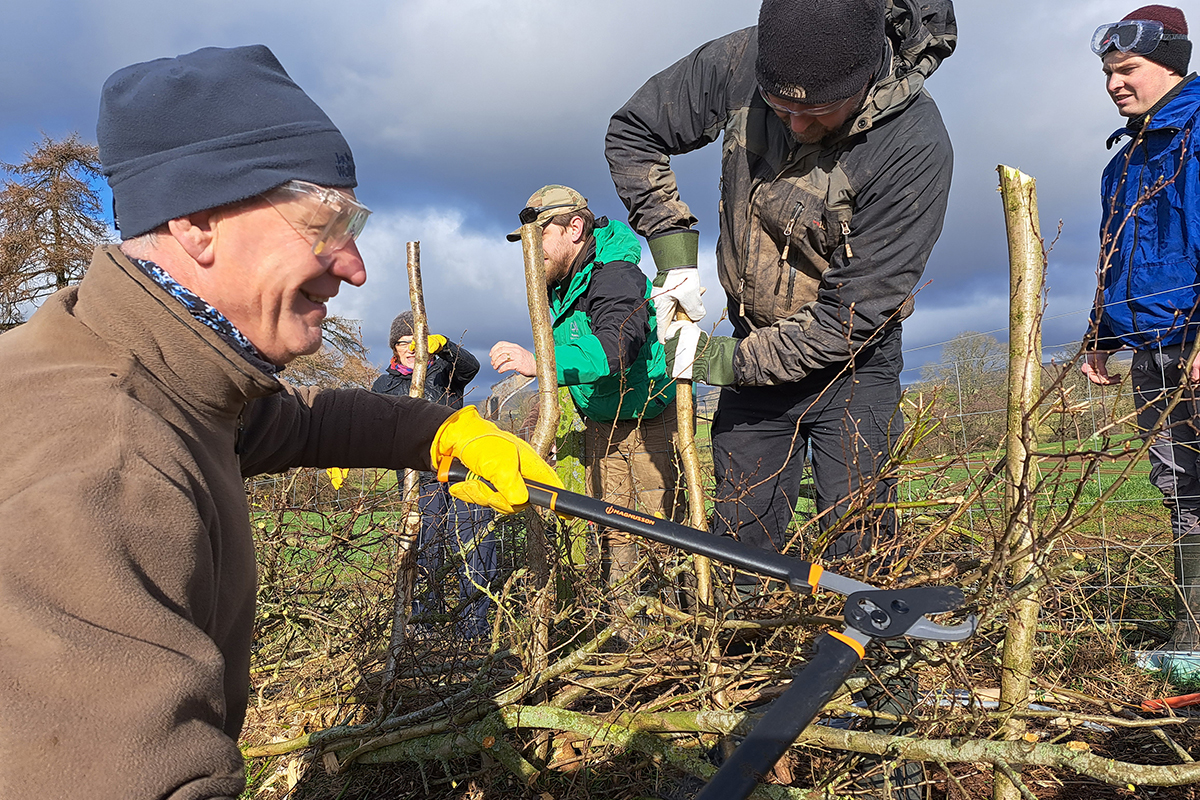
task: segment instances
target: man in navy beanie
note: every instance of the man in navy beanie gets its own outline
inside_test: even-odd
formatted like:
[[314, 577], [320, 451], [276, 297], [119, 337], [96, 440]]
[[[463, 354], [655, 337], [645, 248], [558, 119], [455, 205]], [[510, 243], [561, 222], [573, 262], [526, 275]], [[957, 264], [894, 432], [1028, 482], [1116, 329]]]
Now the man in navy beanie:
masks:
[[1200, 293], [1195, 265], [1200, 262], [1200, 176], [1200, 86], [1188, 69], [1192, 46], [1183, 12], [1173, 7], [1149, 4], [1097, 29], [1090, 45], [1102, 61], [1108, 94], [1127, 123], [1106, 140], [1109, 148], [1126, 136], [1130, 138], [1108, 164], [1102, 176], [1101, 285], [1092, 317], [1082, 370], [1095, 385], [1117, 384], [1121, 377], [1107, 371], [1110, 353], [1127, 347], [1133, 350], [1131, 377], [1142, 435], [1150, 439], [1150, 478], [1163, 495], [1171, 514], [1176, 616], [1173, 628], [1156, 661], [1185, 657], [1194, 666], [1200, 655], [1200, 406], [1195, 390], [1200, 384], [1200, 360], [1193, 355], [1200, 328]]
[[234, 798], [244, 790], [244, 766], [237, 744], [247, 703], [257, 570], [243, 478], [303, 466], [435, 469], [448, 458], [458, 458], [496, 488], [472, 480], [454, 486], [456, 496], [508, 512], [528, 499], [522, 476], [556, 484], [555, 474], [526, 443], [480, 419], [475, 411], [364, 391], [293, 388], [276, 376], [286, 363], [319, 349], [327, 302], [343, 286], [361, 286], [367, 274], [355, 241], [370, 213], [355, 196], [354, 156], [339, 130], [262, 45], [229, 49], [211, 48], [119, 69], [103, 86], [97, 131], [103, 168], [112, 189], [121, 245], [99, 247], [82, 283], [53, 295], [24, 325], [0, 337], [0, 395], [6, 399], [0, 443], [0, 798]]

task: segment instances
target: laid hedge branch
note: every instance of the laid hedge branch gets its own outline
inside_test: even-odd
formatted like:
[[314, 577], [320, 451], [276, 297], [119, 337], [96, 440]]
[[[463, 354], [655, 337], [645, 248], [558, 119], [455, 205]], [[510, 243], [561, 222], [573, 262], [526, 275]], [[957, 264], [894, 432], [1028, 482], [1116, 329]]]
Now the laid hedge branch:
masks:
[[[655, 714], [627, 712], [613, 718], [542, 706], [512, 706], [493, 712], [486, 719], [462, 731], [425, 739], [416, 738], [354, 756], [362, 763], [387, 763], [487, 751], [522, 780], [533, 779], [539, 772], [512, 751], [502, 735], [517, 730], [550, 730], [584, 737], [594, 746], [622, 752], [637, 752], [665, 762], [704, 781], [715, 773], [715, 767], [704, 758], [702, 748], [684, 747], [670, 738], [679, 733], [726, 735], [747, 732], [758, 716], [740, 712], [712, 710], [684, 711]], [[1200, 782], [1200, 764], [1142, 765], [1096, 756], [1085, 742], [1073, 741], [1061, 745], [1015, 741], [910, 738], [836, 729], [814, 724], [797, 739], [796, 745], [877, 755], [892, 759], [942, 763], [987, 763], [1003, 770], [1031, 766], [1071, 769], [1078, 774], [1114, 785], [1179, 786]], [[810, 792], [763, 786], [763, 797], [806, 797]]]

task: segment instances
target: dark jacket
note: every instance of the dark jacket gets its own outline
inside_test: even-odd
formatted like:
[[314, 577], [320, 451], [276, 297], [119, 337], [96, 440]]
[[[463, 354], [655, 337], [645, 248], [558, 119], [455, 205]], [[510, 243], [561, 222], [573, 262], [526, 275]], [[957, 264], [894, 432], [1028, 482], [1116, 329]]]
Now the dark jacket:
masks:
[[113, 247], [99, 248], [81, 284], [56, 293], [24, 325], [0, 336], [0, 393], [7, 407], [0, 428], [0, 798], [234, 798], [244, 789], [244, 766], [237, 744], [248, 697], [250, 646], [255, 613], [256, 561], [243, 477], [301, 466], [359, 466], [429, 468], [431, 439], [451, 411], [433, 404], [358, 390], [296, 389], [257, 369]]
[[[425, 380], [424, 398], [431, 401], [457, 410], [463, 408], [465, 389], [479, 372], [480, 363], [468, 350], [447, 339], [446, 344], [430, 357]], [[392, 395], [409, 396], [413, 374], [402, 374], [394, 363], [372, 384], [372, 391]]]
[[697, 221], [679, 195], [669, 158], [709, 144], [723, 134], [718, 271], [736, 337], [741, 338], [733, 363], [739, 385], [772, 385], [800, 380], [820, 368], [845, 362], [881, 327], [898, 323], [911, 309], [910, 297], [942, 228], [951, 178], [952, 147], [936, 106], [922, 84], [953, 47], [953, 14], [949, 3], [930, 3], [944, 16], [942, 35], [933, 36], [912, 13], [913, 0], [895, 0], [890, 12], [899, 32], [881, 57], [882, 73], [869, 92], [864, 107], [832, 140], [810, 145], [796, 145], [787, 127], [759, 96], [755, 74], [757, 30], [751, 27], [710, 42], [651, 79], [612, 118], [606, 140], [606, 153], [618, 193], [629, 209], [633, 229], [650, 239], [691, 228]]
[[641, 255], [641, 244], [627, 225], [600, 217], [595, 230], [567, 274], [549, 291], [558, 384], [567, 386], [580, 414], [596, 422], [658, 417], [675, 398], [675, 384], [667, 373], [664, 351], [657, 334], [657, 322], [650, 297], [651, 283], [637, 265]]
[[1109, 144], [1127, 135], [1133, 137], [1108, 164], [1103, 174], [1101, 192], [1103, 215], [1100, 232], [1103, 266], [1103, 300], [1092, 316], [1093, 323], [1098, 322], [1099, 349], [1140, 348], [1193, 341], [1200, 319], [1200, 274], [1200, 163], [1196, 149], [1200, 144], [1200, 83], [1191, 76], [1151, 109], [1148, 122], [1141, 126], [1144, 116], [1113, 134]]

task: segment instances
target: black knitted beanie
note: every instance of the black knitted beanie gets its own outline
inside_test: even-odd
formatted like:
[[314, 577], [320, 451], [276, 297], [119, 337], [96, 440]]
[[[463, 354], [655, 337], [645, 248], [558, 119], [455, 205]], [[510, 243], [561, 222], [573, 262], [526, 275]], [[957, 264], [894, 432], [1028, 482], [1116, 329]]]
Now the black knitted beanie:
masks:
[[884, 50], [885, 0], [763, 0], [759, 15], [756, 72], [760, 87], [771, 95], [806, 104], [823, 104], [851, 97], [865, 87], [881, 64]]
[[414, 335], [414, 317], [412, 311], [405, 311], [400, 314], [392, 321], [390, 330], [389, 341], [389, 350], [394, 351], [396, 344], [402, 337]]

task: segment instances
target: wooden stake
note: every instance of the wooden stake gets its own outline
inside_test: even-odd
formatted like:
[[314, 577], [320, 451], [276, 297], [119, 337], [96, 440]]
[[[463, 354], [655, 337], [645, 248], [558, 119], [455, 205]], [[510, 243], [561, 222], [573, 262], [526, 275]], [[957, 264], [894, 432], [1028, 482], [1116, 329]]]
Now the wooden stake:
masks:
[[[698, 529], [708, 529], [704, 505], [703, 482], [697, 446], [695, 440], [695, 408], [692, 379], [676, 378], [677, 448], [679, 453], [688, 495], [688, 525]], [[696, 579], [697, 600], [703, 613], [710, 611], [713, 603], [710, 558], [696, 555], [693, 561]], [[681, 310], [677, 310], [675, 320], [679, 321], [691, 319]]]
[[[1036, 482], [1036, 419], [1033, 410], [1040, 387], [1041, 369], [1041, 323], [1045, 262], [1038, 220], [1035, 180], [1017, 170], [1003, 165], [998, 167], [1007, 230], [1010, 265], [1010, 322], [1007, 420], [1006, 437], [1006, 517], [1008, 529], [1001, 555], [1007, 558], [1014, 552], [1020, 555], [1009, 563], [1011, 585], [1019, 584], [1035, 567], [1033, 545], [1036, 529], [1036, 499], [1032, 493]], [[1036, 594], [1015, 603], [1009, 615], [1002, 658], [1000, 712], [1027, 706], [1040, 601]], [[1021, 787], [1001, 768], [994, 770], [993, 800], [1016, 800], [1022, 796]], [[1002, 726], [1005, 740], [1018, 740], [1025, 734], [1025, 721], [1011, 718]]]
[[[402, 533], [399, 537], [393, 620], [381, 696], [386, 696], [386, 688], [395, 674], [396, 654], [405, 641], [406, 629], [414, 599], [417, 548], [421, 521], [419, 502], [419, 472], [410, 469], [404, 471], [403, 489], [404, 509]], [[413, 312], [413, 334], [416, 356], [409, 393], [409, 397], [424, 398], [425, 379], [428, 369], [428, 326], [420, 267], [420, 243], [415, 241], [407, 243], [407, 267], [411, 308]]]
[[[541, 226], [530, 222], [520, 228], [529, 309], [534, 344], [539, 398], [537, 423], [529, 441], [542, 458], [547, 458], [554, 442], [559, 415], [553, 333], [548, 300]], [[553, 578], [555, 562], [541, 517], [532, 509], [528, 512], [529, 528], [527, 556], [536, 592], [530, 611], [534, 630], [530, 666], [536, 671], [542, 670], [548, 662], [550, 620], [553, 615], [555, 582]]]

